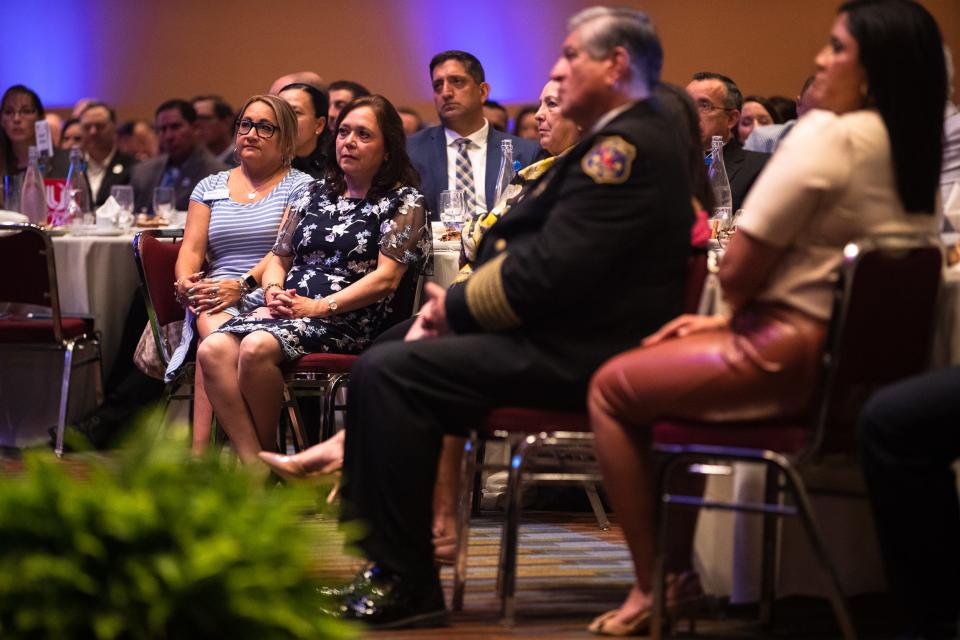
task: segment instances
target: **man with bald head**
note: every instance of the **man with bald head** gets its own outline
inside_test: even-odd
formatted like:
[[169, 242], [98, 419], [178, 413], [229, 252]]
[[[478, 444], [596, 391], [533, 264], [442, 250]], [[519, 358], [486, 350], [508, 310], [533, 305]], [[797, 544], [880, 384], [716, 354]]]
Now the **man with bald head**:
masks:
[[287, 85], [297, 83], [303, 83], [314, 86], [321, 90], [326, 88], [320, 75], [312, 71], [301, 71], [283, 75], [276, 79], [272, 84], [269, 91], [270, 95], [278, 95], [280, 90]]

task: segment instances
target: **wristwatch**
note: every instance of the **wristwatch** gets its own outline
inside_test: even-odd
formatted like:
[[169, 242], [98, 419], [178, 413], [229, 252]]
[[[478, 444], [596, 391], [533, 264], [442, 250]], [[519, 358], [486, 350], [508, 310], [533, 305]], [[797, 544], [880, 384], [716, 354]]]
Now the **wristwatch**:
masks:
[[329, 297], [325, 300], [328, 305], [329, 310], [334, 312], [337, 311], [338, 307], [336, 299], [332, 297]]
[[259, 284], [254, 276], [250, 274], [246, 274], [240, 278], [240, 283], [241, 289], [243, 294], [248, 294], [255, 290], [259, 288]]

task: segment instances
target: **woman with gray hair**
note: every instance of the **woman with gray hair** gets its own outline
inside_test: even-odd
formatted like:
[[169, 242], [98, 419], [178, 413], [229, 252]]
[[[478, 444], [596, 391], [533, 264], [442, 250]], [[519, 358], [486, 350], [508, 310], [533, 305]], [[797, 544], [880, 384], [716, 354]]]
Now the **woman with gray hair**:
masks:
[[[290, 195], [298, 187], [310, 181], [310, 176], [291, 167], [297, 132], [296, 116], [286, 101], [274, 95], [255, 95], [245, 102], [235, 126], [235, 152], [240, 166], [208, 176], [198, 183], [191, 196], [183, 239], [175, 269], [177, 297], [187, 310], [185, 337], [172, 360], [167, 379], [182, 362], [195, 326], [201, 340], [233, 316], [263, 305], [262, 274]], [[198, 362], [195, 379], [195, 397], [193, 423], [193, 450], [202, 452], [210, 438], [212, 411], [204, 389], [202, 372]], [[206, 272], [200, 270], [205, 260], [207, 264]]]

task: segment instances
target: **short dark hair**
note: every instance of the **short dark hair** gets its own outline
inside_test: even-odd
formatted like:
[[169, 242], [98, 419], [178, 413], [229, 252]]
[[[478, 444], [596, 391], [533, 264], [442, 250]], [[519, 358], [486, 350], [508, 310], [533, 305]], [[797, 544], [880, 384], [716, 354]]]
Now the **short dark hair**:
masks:
[[796, 100], [783, 96], [776, 95], [768, 97], [767, 101], [773, 110], [770, 113], [776, 123], [782, 123], [791, 120], [796, 120], [798, 116], [796, 110]]
[[117, 121], [115, 110], [106, 103], [98, 101], [94, 101], [86, 104], [79, 114], [81, 116], [88, 111], [94, 108], [103, 108], [108, 112], [110, 121], [115, 124]]
[[354, 99], [371, 95], [370, 91], [364, 86], [356, 82], [348, 80], [338, 80], [330, 84], [328, 88], [328, 93], [337, 90], [346, 90], [351, 92]]
[[744, 105], [747, 102], [754, 102], [760, 104], [767, 112], [773, 120], [775, 124], [780, 124], [784, 122], [779, 113], [773, 105], [770, 99], [756, 95], [751, 95], [743, 98]]
[[466, 71], [477, 84], [485, 83], [485, 75], [484, 70], [479, 60], [473, 55], [467, 52], [458, 50], [449, 50], [436, 54], [431, 60], [429, 66], [429, 71], [431, 79], [435, 68], [441, 64], [449, 60], [455, 60], [460, 62], [464, 67]]
[[506, 113], [507, 109], [503, 105], [496, 101], [492, 100], [486, 100], [482, 106], [495, 109], [502, 111]]
[[512, 134], [518, 137], [522, 119], [529, 114], [534, 114], [538, 111], [539, 107], [535, 105], [524, 105], [517, 113], [514, 120], [514, 125], [512, 130]]
[[329, 97], [326, 91], [308, 83], [298, 82], [285, 85], [281, 88], [278, 94], [288, 90], [299, 90], [305, 92], [310, 97], [312, 105], [314, 109], [314, 117], [318, 118], [322, 117], [326, 118], [329, 111]]
[[221, 96], [210, 94], [212, 95], [203, 95], [195, 96], [190, 102], [194, 104], [199, 101], [206, 101], [208, 100], [213, 102], [215, 118], [223, 120], [228, 119], [232, 120], [235, 119], [235, 112], [229, 103]]
[[423, 119], [419, 112], [414, 109], [410, 107], [405, 106], [397, 107], [398, 114], [406, 114], [414, 116], [417, 120], [418, 126], [418, 131], [424, 128]]
[[[338, 130], [345, 117], [356, 108], [370, 107], [375, 115], [384, 140], [385, 160], [376, 174], [367, 195], [367, 200], [376, 200], [395, 188], [397, 184], [419, 188], [421, 179], [413, 166], [406, 150], [406, 140], [401, 119], [395, 107], [384, 97], [377, 94], [354, 99], [340, 112], [333, 131]], [[339, 194], [345, 189], [345, 183], [343, 171], [335, 160], [328, 163], [325, 179], [331, 193]]]
[[711, 72], [699, 72], [694, 74], [692, 79], [695, 81], [716, 80], [720, 81], [725, 87], [725, 107], [729, 109], [741, 110], [743, 105], [743, 95], [739, 88], [733, 80], [727, 76], [719, 73]]
[[155, 119], [161, 112], [173, 109], [177, 109], [181, 114], [185, 121], [191, 124], [195, 122], [197, 117], [196, 111], [192, 105], [192, 103], [182, 99], [170, 99], [159, 105], [155, 111]]
[[858, 44], [860, 63], [867, 75], [867, 106], [875, 105], [884, 122], [889, 138], [898, 194], [905, 211], [933, 213], [942, 160], [943, 128], [943, 111], [948, 93], [942, 37], [936, 22], [926, 9], [912, 0], [853, 0], [840, 6], [838, 14], [846, 14], [847, 29]]

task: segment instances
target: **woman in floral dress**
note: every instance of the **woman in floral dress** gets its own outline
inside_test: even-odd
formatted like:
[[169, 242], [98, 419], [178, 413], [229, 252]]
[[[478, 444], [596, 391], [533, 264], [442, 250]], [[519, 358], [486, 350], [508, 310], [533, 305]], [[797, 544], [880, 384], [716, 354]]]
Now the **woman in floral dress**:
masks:
[[204, 369], [207, 391], [217, 416], [243, 462], [254, 461], [259, 450], [273, 448], [283, 389], [282, 364], [311, 352], [359, 353], [373, 341], [389, 311], [393, 293], [408, 268], [417, 268], [429, 252], [430, 235], [420, 193], [415, 189], [419, 181], [406, 153], [401, 119], [394, 108], [384, 97], [374, 95], [357, 99], [341, 112], [336, 127], [336, 163], [322, 179], [304, 186], [291, 196], [290, 206], [262, 278], [266, 306], [231, 320], [202, 342], [197, 355]]

